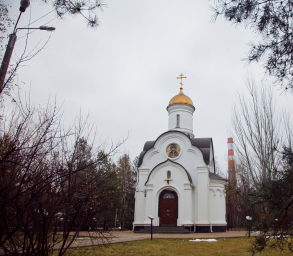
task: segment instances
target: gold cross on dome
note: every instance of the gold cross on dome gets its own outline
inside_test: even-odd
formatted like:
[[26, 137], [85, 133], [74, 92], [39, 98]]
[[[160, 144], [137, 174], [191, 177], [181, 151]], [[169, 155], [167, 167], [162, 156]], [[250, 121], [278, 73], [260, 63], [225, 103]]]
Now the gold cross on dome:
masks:
[[177, 77], [177, 79], [181, 79], [180, 85], [181, 83], [181, 89], [183, 84], [182, 82], [182, 79], [187, 77], [183, 77], [185, 76], [181, 73], [179, 77]]

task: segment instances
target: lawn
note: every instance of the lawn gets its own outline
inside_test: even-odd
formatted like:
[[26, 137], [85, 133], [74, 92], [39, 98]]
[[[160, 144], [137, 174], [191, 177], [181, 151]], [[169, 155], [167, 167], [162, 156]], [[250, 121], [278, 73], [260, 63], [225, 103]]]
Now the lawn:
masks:
[[[249, 245], [253, 238], [225, 238], [223, 239], [217, 239], [217, 242], [190, 242], [189, 239], [160, 239], [135, 241], [109, 245], [105, 247], [105, 246], [88, 247], [72, 249], [68, 251], [67, 256], [80, 255], [130, 255], [152, 255], [156, 256], [185, 255], [201, 255], [206, 256], [211, 255], [215, 256], [220, 255], [225, 255], [229, 256], [238, 255], [252, 255], [248, 251]], [[268, 256], [283, 256], [290, 254], [287, 250], [282, 252], [269, 250], [257, 255]]]

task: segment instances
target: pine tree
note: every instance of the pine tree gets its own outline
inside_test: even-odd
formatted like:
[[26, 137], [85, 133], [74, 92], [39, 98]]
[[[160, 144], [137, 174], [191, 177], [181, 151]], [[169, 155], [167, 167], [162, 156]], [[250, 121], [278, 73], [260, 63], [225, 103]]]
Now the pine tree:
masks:
[[116, 166], [109, 157], [105, 153], [104, 151], [100, 151], [98, 155], [98, 159], [102, 159], [98, 162], [97, 169], [97, 174], [102, 183], [98, 185], [103, 186], [103, 191], [100, 191], [100, 194], [95, 197], [100, 199], [97, 206], [97, 218], [99, 222], [99, 225], [103, 225], [103, 230], [108, 230], [108, 226], [116, 226], [115, 219], [116, 209], [121, 208], [120, 196], [119, 181], [116, 170]]
[[119, 187], [121, 191], [120, 199], [123, 206], [120, 209], [120, 216], [121, 228], [132, 229], [132, 225], [134, 214], [134, 204], [135, 200], [134, 200], [136, 180], [136, 173], [133, 165], [128, 154], [124, 154], [118, 159], [117, 168], [117, 172], [119, 179]]

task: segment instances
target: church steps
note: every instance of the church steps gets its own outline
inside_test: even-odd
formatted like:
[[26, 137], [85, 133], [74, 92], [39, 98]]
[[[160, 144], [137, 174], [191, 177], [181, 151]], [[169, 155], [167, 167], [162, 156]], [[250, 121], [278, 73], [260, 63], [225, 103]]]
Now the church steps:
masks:
[[[153, 227], [153, 233], [158, 234], [188, 234], [192, 232], [193, 231], [189, 231], [189, 228], [187, 228], [179, 226], [180, 227]], [[140, 230], [134, 231], [134, 233], [151, 233], [151, 227], [146, 227], [142, 228], [138, 229]]]
[[[187, 231], [153, 231], [153, 234], [189, 234], [193, 232]], [[148, 234], [146, 233], [150, 234], [152, 232], [148, 231], [150, 232], [144, 231], [136, 231], [133, 233]]]

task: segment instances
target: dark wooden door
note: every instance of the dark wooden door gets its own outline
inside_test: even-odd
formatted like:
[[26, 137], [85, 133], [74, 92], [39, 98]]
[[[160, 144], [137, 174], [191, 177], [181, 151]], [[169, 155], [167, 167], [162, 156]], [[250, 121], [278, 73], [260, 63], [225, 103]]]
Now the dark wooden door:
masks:
[[173, 191], [163, 191], [160, 196], [160, 226], [177, 226], [177, 194]]

